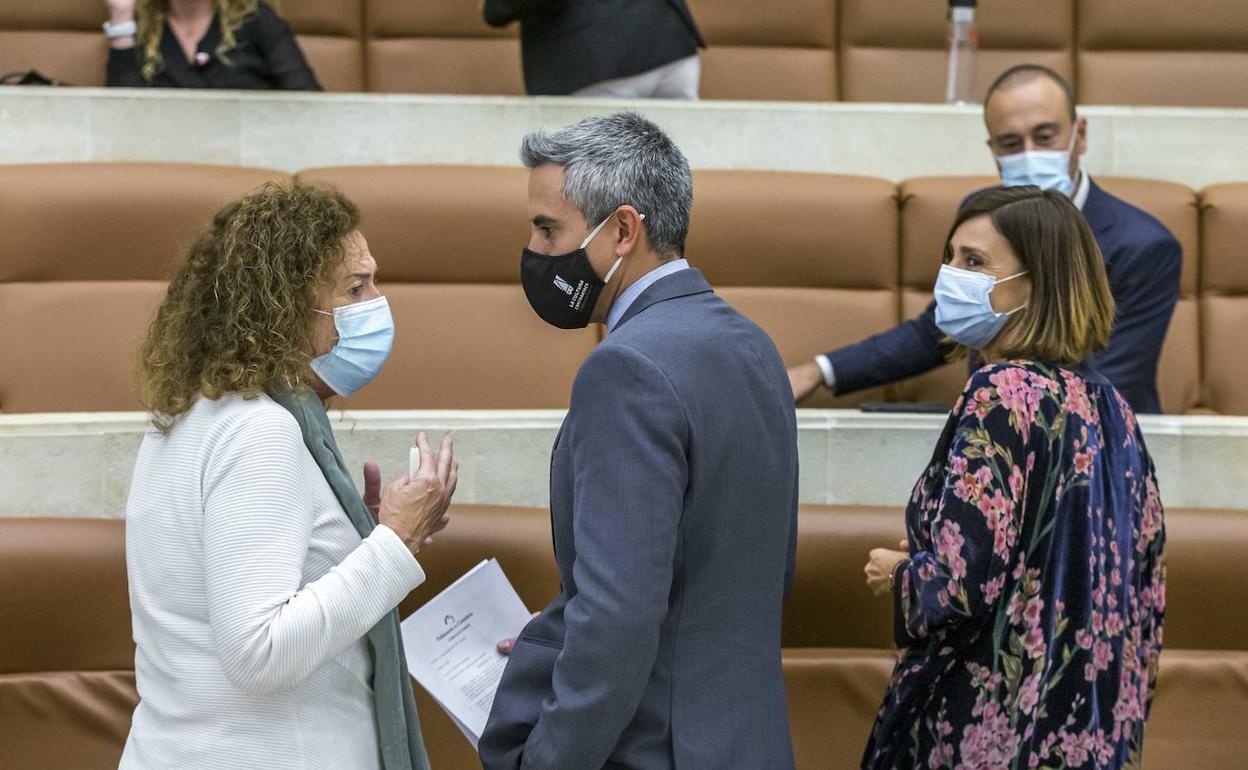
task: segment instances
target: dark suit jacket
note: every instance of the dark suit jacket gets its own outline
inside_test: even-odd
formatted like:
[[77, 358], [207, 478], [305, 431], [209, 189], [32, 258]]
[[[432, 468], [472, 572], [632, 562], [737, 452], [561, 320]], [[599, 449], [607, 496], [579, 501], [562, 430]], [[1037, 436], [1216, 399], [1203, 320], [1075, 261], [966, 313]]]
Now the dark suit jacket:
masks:
[[594, 770], [598, 768], [780, 770], [794, 766], [780, 655], [781, 606], [791, 582], [796, 540], [798, 459], [793, 401], [781, 357], [767, 335], [714, 294], [698, 270], [667, 275], [645, 290], [605, 341], [587, 358], [574, 383], [571, 407], [555, 444], [551, 465], [551, 515], [561, 592], [520, 634], [503, 676], [479, 749], [485, 769]]
[[[1108, 347], [1092, 358], [1091, 365], [1106, 377], [1139, 413], [1159, 413], [1161, 408], [1156, 381], [1161, 348], [1180, 292], [1181, 245], [1165, 227], [1152, 216], [1101, 189], [1093, 181], [1082, 212], [1092, 230], [1104, 258], [1110, 288], [1118, 310]], [[936, 327], [934, 301], [921, 315], [877, 336], [827, 354], [834, 369], [837, 394], [845, 394], [922, 374], [945, 363], [944, 335]]]
[[532, 95], [565, 95], [595, 83], [642, 73], [695, 54], [704, 44], [685, 0], [485, 0], [484, 15], [486, 22], [493, 26], [504, 26], [518, 19], [521, 23], [522, 58], [527, 92]]

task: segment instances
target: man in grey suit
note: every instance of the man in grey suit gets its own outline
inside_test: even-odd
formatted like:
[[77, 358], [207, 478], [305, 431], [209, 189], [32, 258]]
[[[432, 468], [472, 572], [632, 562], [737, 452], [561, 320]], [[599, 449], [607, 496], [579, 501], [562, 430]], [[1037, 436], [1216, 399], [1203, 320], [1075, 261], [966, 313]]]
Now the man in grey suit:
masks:
[[479, 750], [485, 769], [593, 770], [597, 768], [782, 770], [794, 764], [781, 663], [781, 607], [791, 583], [796, 537], [797, 473], [796, 425], [790, 386], [779, 354], [767, 334], [720, 299], [682, 257], [692, 201], [692, 176], [683, 154], [659, 128], [634, 114], [616, 114], [525, 137], [521, 156], [528, 169], [532, 235], [520, 267], [526, 296], [539, 316], [562, 329], [604, 322], [610, 334], [585, 361], [573, 385], [571, 407], [555, 444], [549, 473], [554, 550], [562, 585], [559, 595], [527, 625], [514, 644]]

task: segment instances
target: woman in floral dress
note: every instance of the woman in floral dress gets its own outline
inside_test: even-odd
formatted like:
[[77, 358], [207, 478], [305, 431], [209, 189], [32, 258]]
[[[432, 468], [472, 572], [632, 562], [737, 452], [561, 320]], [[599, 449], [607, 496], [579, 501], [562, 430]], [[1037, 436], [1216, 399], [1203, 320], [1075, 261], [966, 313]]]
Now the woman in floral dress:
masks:
[[1164, 521], [1154, 470], [1131, 409], [1110, 383], [1081, 363], [1106, 345], [1114, 313], [1101, 256], [1086, 223], [1066, 196], [1029, 187], [984, 190], [966, 202], [951, 230], [936, 291], [938, 324], [959, 351], [972, 351], [987, 365], [972, 374], [908, 503], [906, 551], [874, 550], [866, 569], [870, 586], [893, 597], [899, 659], [864, 754], [864, 769], [1139, 768], [1145, 725], [1157, 676], [1165, 601]]

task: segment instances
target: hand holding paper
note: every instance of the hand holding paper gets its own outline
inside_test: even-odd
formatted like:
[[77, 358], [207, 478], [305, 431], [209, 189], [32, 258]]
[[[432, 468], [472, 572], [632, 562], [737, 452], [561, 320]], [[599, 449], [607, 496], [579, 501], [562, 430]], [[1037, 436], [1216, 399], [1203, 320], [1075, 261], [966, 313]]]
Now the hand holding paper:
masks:
[[530, 614], [494, 559], [478, 565], [402, 622], [405, 653], [411, 674], [447, 712], [475, 748], [486, 724], [497, 688], [507, 661], [495, 648], [498, 639], [517, 636], [530, 619]]

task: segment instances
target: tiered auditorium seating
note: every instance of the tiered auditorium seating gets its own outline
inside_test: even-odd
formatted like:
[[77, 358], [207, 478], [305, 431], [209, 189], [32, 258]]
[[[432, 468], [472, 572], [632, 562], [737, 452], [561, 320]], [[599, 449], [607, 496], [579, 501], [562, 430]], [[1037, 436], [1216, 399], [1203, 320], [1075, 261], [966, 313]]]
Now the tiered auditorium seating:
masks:
[[[976, 90], [980, 94], [999, 71], [1024, 60], [1044, 64], [1071, 78], [1085, 104], [1248, 106], [1248, 79], [1236, 76], [1248, 63], [1248, 4], [1226, 0], [1129, 0], [1057, 0], [1023, 4], [1006, 0], [980, 0], [980, 52], [976, 65]], [[703, 96], [712, 99], [931, 102], [944, 99], [945, 3], [938, 0], [784, 0], [765, 4], [748, 0], [689, 0], [709, 47], [703, 54]], [[477, 3], [460, 0], [285, 0], [281, 4], [322, 83], [329, 90], [507, 95], [523, 93], [516, 28], [493, 30], [483, 23]], [[32, 68], [77, 85], [102, 85], [107, 48], [99, 29], [105, 13], [99, 0], [0, 0], [0, 72]]]
[[[232, 167], [118, 163], [0, 166], [0, 354], [0, 360], [28, 363], [0, 368], [0, 413], [139, 409], [132, 382], [132, 354], [184, 246], [221, 205], [281, 172]], [[375, 166], [307, 170], [298, 178], [336, 185], [360, 205], [368, 238], [398, 322], [398, 346], [379, 380], [345, 405], [350, 408], [553, 408], [566, 406], [573, 374], [598, 337], [596, 329], [564, 333], [542, 324], [529, 309], [518, 285], [518, 259], [527, 236], [525, 172], [517, 168], [445, 166]], [[726, 298], [770, 332], [788, 365], [888, 328], [927, 304], [948, 225], [961, 198], [992, 179], [967, 177], [913, 179], [899, 185], [865, 177], [749, 171], [696, 171], [696, 195], [687, 254]], [[1200, 194], [1177, 184], [1149, 180], [1097, 179], [1108, 189], [1152, 212], [1176, 234], [1185, 249], [1183, 296], [1166, 342], [1160, 381], [1165, 411], [1248, 414], [1242, 381], [1248, 373], [1248, 354], [1238, 333], [1248, 319], [1248, 281], [1242, 246], [1248, 236], [1248, 185], [1217, 185]], [[960, 363], [911, 381], [838, 399], [822, 391], [804, 406], [849, 408], [868, 400], [953, 401], [966, 377]]]
[[[0, 739], [6, 768], [25, 770], [60, 767], [88, 770], [116, 767], [135, 701], [122, 520], [0, 519], [0, 586], [0, 629]], [[869, 549], [896, 541], [903, 529], [900, 509], [808, 506], [800, 514], [797, 582], [786, 606], [783, 634], [784, 666], [798, 766], [803, 770], [848, 770], [856, 765], [892, 668], [889, 604], [870, 595], [860, 572]], [[1248, 620], [1234, 609], [1247, 574], [1241, 553], [1248, 544], [1248, 512], [1173, 510], [1167, 512], [1169, 563], [1166, 633], [1159, 688], [1146, 735], [1145, 768], [1197, 767], [1206, 770], [1239, 768], [1248, 749], [1248, 642]], [[403, 604], [410, 612], [483, 558], [496, 557], [529, 608], [539, 609], [559, 591], [546, 510], [458, 505], [452, 523], [422, 560], [430, 579]], [[433, 766], [439, 770], [479, 768], [470, 746], [420, 687], [415, 688]]]

